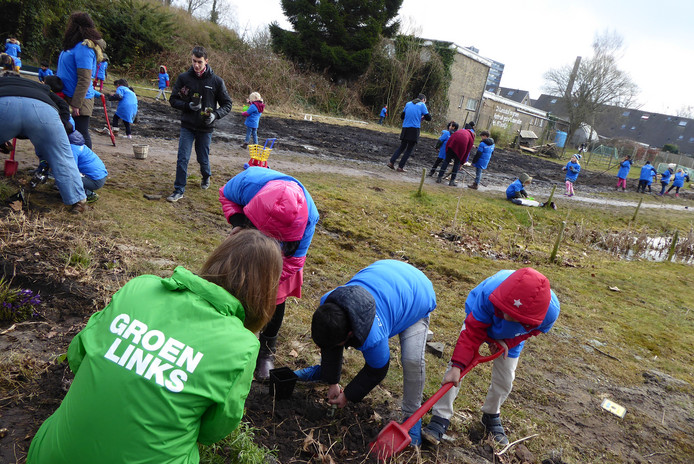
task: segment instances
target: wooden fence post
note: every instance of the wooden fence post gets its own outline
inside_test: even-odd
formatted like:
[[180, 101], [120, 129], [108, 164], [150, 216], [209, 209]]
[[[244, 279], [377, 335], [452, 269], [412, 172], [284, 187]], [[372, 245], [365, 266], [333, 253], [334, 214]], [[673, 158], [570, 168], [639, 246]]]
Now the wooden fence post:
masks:
[[553, 262], [555, 261], [559, 246], [563, 238], [564, 231], [567, 223], [566, 221], [562, 221], [560, 230], [552, 252], [550, 257], [550, 261]]
[[632, 218], [631, 222], [633, 222], [635, 221], [640, 208], [643, 201], [643, 198], [641, 198], [639, 202]]
[[679, 231], [677, 230], [676, 229], [673, 235], [672, 242], [669, 249], [667, 258], [668, 262], [671, 262], [674, 256], [676, 247], [677, 246]]
[[423, 168], [422, 175], [420, 182], [419, 187], [417, 194], [417, 196], [421, 196], [422, 194], [423, 183], [424, 183], [426, 175], [426, 168]]

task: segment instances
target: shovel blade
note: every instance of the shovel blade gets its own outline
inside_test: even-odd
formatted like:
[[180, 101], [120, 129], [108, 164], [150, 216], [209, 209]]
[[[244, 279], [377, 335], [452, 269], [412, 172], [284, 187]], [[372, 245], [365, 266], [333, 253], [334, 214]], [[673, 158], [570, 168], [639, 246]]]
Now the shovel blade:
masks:
[[383, 461], [405, 449], [411, 442], [411, 438], [408, 431], [400, 424], [392, 420], [379, 434], [374, 442], [370, 443], [370, 452], [375, 453], [378, 459]]
[[18, 169], [18, 162], [13, 160], [5, 160], [4, 169], [4, 173], [5, 177], [11, 177], [15, 175]]

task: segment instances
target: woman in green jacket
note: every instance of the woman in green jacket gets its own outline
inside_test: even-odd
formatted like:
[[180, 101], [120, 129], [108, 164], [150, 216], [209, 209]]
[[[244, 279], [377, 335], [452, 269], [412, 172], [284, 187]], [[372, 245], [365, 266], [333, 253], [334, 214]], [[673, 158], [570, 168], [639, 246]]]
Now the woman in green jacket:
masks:
[[113, 295], [111, 303], [103, 310], [92, 315], [87, 325], [71, 342], [68, 349], [68, 361], [75, 378], [60, 407], [39, 429], [30, 446], [27, 464], [90, 463], [199, 463], [197, 442], [210, 445], [231, 433], [240, 422], [252, 379], [259, 343], [255, 334], [272, 318], [282, 263], [280, 248], [276, 241], [255, 230], [243, 230], [227, 238], [209, 257], [198, 276], [179, 266], [168, 280], [147, 274], [131, 280]]

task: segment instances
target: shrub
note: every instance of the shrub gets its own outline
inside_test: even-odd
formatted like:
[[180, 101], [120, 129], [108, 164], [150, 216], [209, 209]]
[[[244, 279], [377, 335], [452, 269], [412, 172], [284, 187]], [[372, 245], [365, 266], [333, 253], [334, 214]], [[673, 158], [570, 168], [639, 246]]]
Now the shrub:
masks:
[[679, 153], [679, 149], [677, 145], [675, 144], [668, 143], [663, 146], [663, 151], [672, 153], [677, 154]]

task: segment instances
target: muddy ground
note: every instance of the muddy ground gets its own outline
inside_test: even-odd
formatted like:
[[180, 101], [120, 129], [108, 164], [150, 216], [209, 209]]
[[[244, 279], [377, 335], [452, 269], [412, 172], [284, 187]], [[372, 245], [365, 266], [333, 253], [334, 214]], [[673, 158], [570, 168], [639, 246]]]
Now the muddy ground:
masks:
[[[3, 275], [14, 278], [13, 285], [41, 292], [43, 300], [40, 319], [24, 323], [0, 325], [0, 359], [4, 372], [0, 379], [0, 463], [23, 463], [30, 441], [41, 422], [57, 408], [73, 377], [65, 363], [56, 359], [94, 311], [104, 307], [111, 295], [130, 277], [127, 264], [145, 256], [156, 261], [155, 252], [113, 242], [113, 238], [92, 237], [93, 257], [98, 263], [87, 278], [66, 267], [63, 251], [83, 233], [67, 224], [55, 225], [43, 219], [41, 206], [21, 213], [5, 207], [0, 213], [0, 265]], [[559, 394], [551, 404], [540, 404], [529, 398], [523, 399], [554, 421], [558, 430], [595, 449], [609, 449], [624, 456], [624, 462], [643, 463], [687, 462], [671, 458], [671, 449], [648, 449], [650, 438], [657, 435], [660, 441], [673, 434], [694, 437], [694, 417], [692, 402], [675, 379], [653, 371], [645, 375], [643, 385], [636, 388], [603, 385], [597, 371], [594, 384], [577, 385], [574, 380], [548, 371], [542, 374]], [[292, 399], [273, 401], [264, 385], [254, 384], [247, 403], [247, 420], [258, 429], [257, 440], [278, 451], [278, 463], [375, 462], [366, 456], [367, 445], [397, 412], [399, 397], [377, 403], [369, 400], [341, 411], [329, 418], [321, 386], [299, 385]], [[435, 159], [434, 138], [423, 138], [404, 173], [393, 172], [384, 165], [399, 143], [397, 133], [383, 132], [376, 126], [355, 127], [264, 115], [261, 121], [260, 136], [278, 138], [278, 144], [271, 158], [271, 166], [281, 170], [287, 163], [283, 155], [300, 156], [302, 166], [291, 165], [293, 169], [320, 170], [331, 176], [345, 175], [418, 181], [423, 167], [428, 169]], [[139, 186], [146, 193], [167, 195], [171, 192], [179, 126], [177, 112], [165, 104], [142, 101], [134, 140], [117, 139], [117, 147], [112, 147], [109, 138], [93, 133], [94, 147], [105, 161], [111, 174], [107, 188], [129, 185], [130, 178], [125, 174], [138, 166], [131, 153], [134, 142], [150, 144], [149, 168], [160, 171], [162, 180]], [[435, 451], [407, 452], [399, 462], [523, 463], [562, 463], [560, 448], [534, 457], [522, 444], [512, 452], [496, 460], [478, 427], [472, 425], [456, 440]], [[519, 172], [530, 172], [535, 179], [532, 189], [546, 194], [555, 182], [563, 192], [563, 174], [554, 162], [497, 148], [483, 181], [489, 189], [503, 189]], [[233, 113], [221, 120], [213, 138], [215, 179], [225, 179], [237, 172], [248, 156], [239, 146], [245, 133], [241, 114]], [[627, 431], [616, 421], [581, 413], [592, 400], [588, 392], [598, 387], [617, 401], [653, 421], [645, 427]], [[582, 172], [576, 187], [579, 194], [601, 194], [612, 191], [616, 181], [613, 173], [605, 174]], [[20, 176], [26, 179], [36, 160], [27, 141], [19, 144]], [[52, 208], [60, 208], [60, 200], [51, 192], [43, 194]], [[192, 209], [185, 212], [206, 221], [205, 212]], [[104, 120], [96, 115], [91, 127], [100, 129]], [[669, 412], [667, 426], [659, 415], [666, 408]], [[522, 383], [513, 394], [524, 397]], [[691, 200], [679, 199], [677, 205], [687, 205]], [[310, 361], [298, 358], [298, 367]], [[465, 188], [469, 177], [456, 188]], [[464, 447], [455, 446], [461, 441], [468, 444]]]

